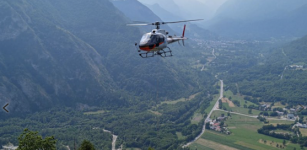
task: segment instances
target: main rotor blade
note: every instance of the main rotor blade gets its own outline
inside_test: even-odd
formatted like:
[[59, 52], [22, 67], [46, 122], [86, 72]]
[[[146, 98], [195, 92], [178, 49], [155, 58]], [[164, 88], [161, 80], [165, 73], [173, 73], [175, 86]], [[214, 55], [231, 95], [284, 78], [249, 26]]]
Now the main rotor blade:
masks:
[[141, 26], [152, 25], [154, 24], [149, 23], [151, 24], [127, 24], [127, 26]]
[[205, 20], [203, 19], [196, 19], [194, 20], [185, 20], [181, 21], [167, 22], [162, 22], [162, 24], [175, 23], [185, 22], [196, 21]]
[[131, 21], [134, 23], [139, 23], [150, 24], [150, 22], [140, 21]]

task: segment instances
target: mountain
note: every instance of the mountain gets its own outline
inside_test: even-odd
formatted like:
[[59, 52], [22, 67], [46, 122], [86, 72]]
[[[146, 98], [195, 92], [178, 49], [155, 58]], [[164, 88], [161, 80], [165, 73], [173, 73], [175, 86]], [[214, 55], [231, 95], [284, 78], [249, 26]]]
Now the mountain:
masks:
[[[146, 6], [136, 0], [115, 0], [117, 1], [112, 1], [115, 7], [116, 7], [126, 15], [129, 19], [133, 20], [149, 22], [158, 21], [172, 21], [187, 20], [180, 16], [178, 12], [174, 14], [174, 13], [167, 11], [171, 9], [165, 9], [163, 8], [169, 4], [174, 4], [174, 7], [177, 7], [173, 0], [168, 0], [162, 3], [164, 6], [158, 5], [160, 4], [154, 3], [153, 5], [144, 3]], [[218, 37], [216, 34], [202, 28], [201, 28], [194, 24], [195, 22], [191, 23], [186, 23], [187, 25], [186, 33], [185, 35], [190, 38], [195, 38], [200, 39], [198, 38], [207, 39], [217, 39]], [[170, 24], [162, 26], [163, 29], [165, 29], [171, 34], [181, 35], [183, 30], [183, 23], [179, 23], [181, 24]], [[147, 32], [151, 31], [152, 28], [153, 30], [153, 26], [151, 26], [146, 28], [142, 27], [142, 31]], [[152, 19], [157, 19], [155, 20]]]
[[[188, 0], [190, 1], [182, 0], [177, 0], [175, 1], [174, 1], [180, 8], [182, 11], [181, 15], [182, 15], [183, 18], [188, 19], [198, 18], [207, 20], [211, 18], [213, 15], [214, 10], [210, 7], [205, 4], [207, 3], [203, 3], [197, 0]], [[172, 10], [172, 8], [173, 7], [169, 6], [169, 9]], [[176, 10], [173, 10], [173, 13], [176, 13]]]
[[158, 16], [163, 20], [167, 20], [165, 21], [172, 20], [170, 21], [175, 20], [184, 20], [184, 18], [177, 16], [180, 14], [175, 15], [177, 14], [173, 14], [167, 10], [166, 10], [159, 5], [159, 4], [156, 3], [152, 5], [145, 5], [151, 10]]
[[134, 99], [124, 95], [143, 97], [150, 100], [156, 92], [157, 79], [168, 81], [160, 83], [161, 88], [160, 96], [174, 98], [189, 92], [193, 89], [195, 82], [186, 80], [188, 77], [180, 72], [174, 65], [161, 59], [141, 59], [132, 44], [140, 38], [141, 34], [138, 28], [125, 26], [130, 21], [107, 0], [84, 1], [80, 0], [46, 0], [38, 1], [34, 0], [24, 1], [20, 0], [16, 1], [4, 0], [0, 2], [1, 16], [0, 28], [1, 32], [0, 39], [0, 104], [9, 103], [9, 109], [12, 113], [37, 111], [55, 106], [75, 106], [80, 103], [85, 105], [109, 107], [114, 106], [127, 106]]
[[287, 37], [300, 37], [307, 33], [307, 29], [305, 27], [307, 24], [307, 22], [302, 15], [304, 9], [307, 2], [303, 0], [288, 1], [284, 0], [261, 1], [255, 0], [246, 1], [242, 0], [228, 0], [218, 9], [216, 13], [214, 18], [206, 23], [207, 29], [211, 30], [217, 33], [227, 37], [238, 38], [246, 38], [255, 39], [260, 38], [267, 39], [273, 37], [279, 38], [284, 36]]
[[[305, 77], [307, 76], [306, 63], [307, 65], [307, 36], [303, 37], [292, 42], [276, 48], [272, 49], [272, 51], [269, 55], [265, 57], [266, 61], [262, 65], [258, 65], [245, 69], [240, 70], [236, 69], [229, 70], [229, 74], [225, 76], [225, 82], [228, 82], [230, 86], [235, 87], [238, 86], [241, 94], [248, 96], [253, 96], [251, 97], [256, 98], [260, 101], [269, 102], [280, 102], [284, 104], [287, 104], [289, 108], [295, 107], [299, 104], [306, 105], [307, 103], [307, 95], [305, 91], [307, 90], [307, 81]], [[236, 91], [236, 88], [232, 89]]]
[[221, 4], [225, 2], [225, 0], [217, 0], [213, 1], [209, 0], [188, 0], [190, 1], [184, 0], [138, 0], [147, 6], [158, 4], [159, 6], [160, 7], [177, 16], [179, 16], [185, 19], [201, 18], [207, 20], [212, 18], [216, 10]]

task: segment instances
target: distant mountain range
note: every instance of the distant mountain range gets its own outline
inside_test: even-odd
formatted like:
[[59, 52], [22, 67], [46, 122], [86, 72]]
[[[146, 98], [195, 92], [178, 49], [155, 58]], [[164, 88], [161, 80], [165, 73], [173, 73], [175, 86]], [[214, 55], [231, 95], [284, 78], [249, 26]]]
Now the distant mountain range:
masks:
[[216, 13], [214, 18], [206, 23], [207, 28], [212, 31], [226, 37], [238, 38], [259, 39], [264, 39], [286, 37], [300, 37], [307, 34], [307, 21], [304, 16], [307, 12], [307, 1], [301, 0], [288, 1], [286, 0], [273, 0], [269, 1], [257, 0], [251, 0], [247, 1], [243, 0], [228, 0], [220, 7]]
[[76, 0], [39, 0], [18, 1], [2, 0], [0, 4], [1, 13], [0, 18], [4, 18], [0, 22], [0, 104], [10, 103], [8, 108], [12, 114], [19, 112], [30, 112], [57, 106], [74, 106], [79, 103], [94, 106], [110, 107], [115, 106], [126, 106], [133, 100], [132, 96], [137, 96], [149, 99], [156, 94], [157, 79], [161, 80], [167, 78], [167, 82], [160, 82], [161, 90], [159, 97], [178, 97], [186, 92], [193, 90], [193, 80], [183, 80], [189, 77], [178, 72], [175, 66], [160, 59], [141, 59], [134, 47], [134, 42], [140, 39], [141, 34], [138, 28], [125, 26], [130, 21], [107, 0], [94, 0], [90, 1]]
[[[136, 0], [117, 0], [112, 2], [116, 8], [117, 7], [120, 10], [130, 19], [136, 21], [154, 22], [157, 21], [171, 21], [188, 20], [181, 16], [180, 17], [180, 12], [182, 12], [175, 9], [175, 12], [179, 12], [177, 13], [173, 13], [169, 11], [174, 11], [173, 6], [175, 8], [177, 8], [177, 6], [173, 0], [169, 0], [163, 1], [163, 7], [156, 3], [152, 5], [148, 4], [145, 6]], [[208, 39], [206, 40], [213, 39], [217, 39], [219, 38], [216, 34], [205, 29], [199, 27], [195, 24], [193, 24], [198, 22], [192, 22], [194, 23], [189, 23], [170, 24], [163, 26], [162, 27], [162, 28], [167, 30], [168, 32], [172, 34], [181, 35], [183, 30], [183, 24], [187, 24], [187, 27], [186, 36], [190, 38], [195, 38]], [[148, 32], [155, 27], [153, 26], [148, 27], [150, 28], [142, 27], [140, 28]], [[170, 5], [172, 5], [172, 9], [164, 9], [164, 7]], [[199, 19], [195, 16], [189, 18], [189, 20], [194, 19]]]
[[159, 0], [155, 1], [151, 0], [148, 1], [140, 0], [142, 2], [160, 17], [169, 19], [172, 18], [203, 18], [207, 21], [196, 24], [199, 26], [223, 37], [234, 39], [260, 39], [265, 40], [273, 38], [286, 38], [301, 37], [307, 34], [307, 22], [304, 15], [307, 14], [307, 1], [303, 0], [295, 0], [291, 1], [285, 0], [272, 0], [268, 1], [262, 0], [226, 0], [210, 1], [206, 0], [200, 1], [195, 0], [191, 1], [181, 0]]
[[306, 68], [307, 60], [307, 36], [303, 37], [282, 46], [272, 49], [271, 53], [267, 54], [263, 63], [249, 68], [239, 69], [231, 69], [225, 77], [225, 82], [231, 83], [234, 88], [237, 85], [240, 89], [240, 93], [244, 95], [251, 96], [258, 99], [259, 101], [272, 102], [281, 102], [288, 105], [288, 107], [297, 107], [298, 104], [307, 105], [307, 96], [306, 92], [307, 86], [307, 82], [306, 78], [307, 74]]

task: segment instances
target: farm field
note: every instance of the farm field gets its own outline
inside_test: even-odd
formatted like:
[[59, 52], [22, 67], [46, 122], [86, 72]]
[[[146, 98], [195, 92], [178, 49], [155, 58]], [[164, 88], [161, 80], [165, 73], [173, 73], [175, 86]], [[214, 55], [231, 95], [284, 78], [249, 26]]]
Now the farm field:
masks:
[[303, 136], [307, 136], [307, 129], [300, 128], [300, 131]]
[[101, 114], [105, 112], [104, 110], [97, 110], [99, 111], [86, 112], [83, 113], [86, 115], [92, 115]]
[[185, 136], [183, 136], [181, 132], [176, 132], [176, 134], [178, 138], [178, 139], [183, 140], [187, 137]]
[[[205, 140], [214, 142], [237, 149], [248, 150], [254, 149], [259, 150], [266, 149], [275, 150], [282, 149], [275, 146], [278, 144], [282, 144], [283, 140], [260, 134], [257, 133], [257, 129], [261, 128], [264, 124], [257, 119], [238, 115], [234, 114], [231, 114], [231, 117], [226, 121], [224, 122], [228, 125], [229, 131], [233, 132], [232, 133], [231, 135], [220, 134], [220, 133], [214, 131], [206, 130], [204, 134], [202, 136], [196, 143], [198, 144], [202, 144], [202, 140], [205, 139]], [[300, 146], [297, 144], [293, 144], [289, 141], [287, 141], [287, 145], [283, 148], [286, 150], [300, 149]], [[225, 112], [224, 112], [217, 111], [213, 112], [212, 117], [215, 116], [215, 117], [219, 116], [223, 113], [224, 113], [226, 117], [227, 113]]]
[[244, 104], [248, 105], [246, 106], [253, 105], [258, 106], [258, 105], [249, 101], [245, 101], [247, 102], [245, 103], [244, 96], [241, 96], [237, 94], [238, 95], [234, 95], [232, 91], [229, 90], [225, 91], [224, 92], [224, 96], [228, 98], [231, 97], [232, 102], [234, 100], [238, 100], [240, 103], [242, 108]]
[[203, 115], [201, 113], [197, 112], [195, 112], [191, 120], [192, 125], [193, 124], [197, 124], [203, 119]]
[[195, 99], [195, 95], [196, 96], [201, 93], [197, 93], [192, 95], [191, 95], [187, 98], [183, 98], [183, 97], [179, 99], [175, 100], [170, 100], [161, 102], [161, 104], [159, 105], [166, 104], [175, 104], [179, 102], [182, 102], [192, 100], [194, 97]]
[[224, 98], [228, 100], [228, 96], [229, 98], [230, 96], [232, 101], [237, 100], [240, 102], [240, 107], [236, 106], [233, 106], [232, 103], [227, 102], [227, 104], [225, 100], [223, 103], [223, 105], [226, 109], [226, 111], [230, 111], [244, 114], [249, 115], [258, 115], [258, 114], [263, 111], [261, 111], [253, 109], [252, 112], [252, 114], [249, 114], [248, 111], [249, 109], [248, 108], [244, 108], [244, 104], [248, 105], [246, 106], [253, 105], [257, 106], [258, 105], [251, 102], [243, 100], [244, 96], [234, 95], [233, 94], [230, 90], [228, 90], [224, 92], [224, 96], [227, 98]]
[[207, 108], [205, 110], [206, 113], [209, 113], [212, 109], [214, 105], [218, 99], [219, 98], [219, 94], [215, 94], [217, 95], [213, 95], [213, 99], [210, 103], [210, 106]]
[[214, 148], [210, 148], [206, 146], [199, 144], [195, 142], [196, 143], [193, 143], [190, 147], [189, 145], [190, 149], [195, 150], [195, 149], [200, 150], [216, 150]]

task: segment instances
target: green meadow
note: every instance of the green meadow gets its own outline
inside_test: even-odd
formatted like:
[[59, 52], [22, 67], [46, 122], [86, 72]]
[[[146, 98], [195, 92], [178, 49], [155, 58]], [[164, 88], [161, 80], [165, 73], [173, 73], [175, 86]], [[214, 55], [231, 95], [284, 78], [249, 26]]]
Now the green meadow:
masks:
[[[260, 134], [257, 133], [257, 129], [261, 128], [264, 124], [257, 119], [238, 115], [232, 114], [231, 113], [231, 117], [224, 123], [228, 125], [229, 131], [233, 132], [232, 133], [231, 135], [227, 135], [219, 133], [214, 131], [208, 130], [201, 136], [201, 139], [204, 139], [208, 141], [212, 141], [220, 144], [223, 145], [237, 149], [246, 150], [264, 150], [268, 149], [273, 150], [283, 149], [288, 150], [293, 150], [295, 147], [297, 150], [301, 148], [298, 144], [294, 144], [289, 141], [287, 141], [286, 146], [283, 146], [283, 148], [277, 148], [276, 145], [281, 145], [283, 141], [283, 140]], [[220, 116], [223, 112], [226, 116], [228, 114], [225, 112], [216, 111], [211, 115], [214, 116]], [[202, 144], [198, 142], [197, 142], [195, 143]]]

